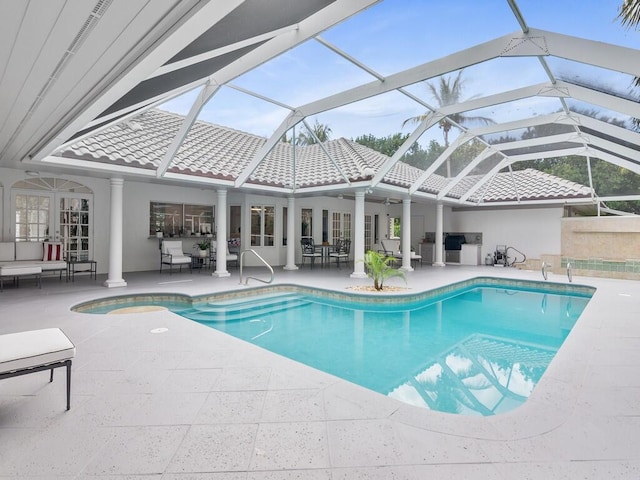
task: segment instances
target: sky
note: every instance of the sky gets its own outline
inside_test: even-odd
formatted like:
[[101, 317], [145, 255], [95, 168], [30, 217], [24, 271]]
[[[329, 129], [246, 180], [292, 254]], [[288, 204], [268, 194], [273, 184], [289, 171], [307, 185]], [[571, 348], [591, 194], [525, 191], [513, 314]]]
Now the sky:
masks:
[[[383, 76], [398, 72], [513, 32], [520, 32], [520, 28], [506, 0], [385, 0], [322, 33], [321, 37]], [[310, 40], [232, 81], [233, 85], [273, 99], [290, 107], [295, 107], [353, 87], [373, 81], [373, 77], [314, 40]], [[621, 0], [518, 0], [518, 5], [529, 27], [635, 48], [640, 48], [640, 32], [624, 28], [616, 18]], [[334, 111], [324, 112], [306, 120], [311, 126], [316, 120], [331, 129], [331, 138], [350, 138], [370, 134], [380, 137], [413, 131], [411, 126], [402, 127], [405, 120], [426, 113], [424, 107], [398, 92], [392, 92], [374, 98], [344, 106]], [[199, 119], [268, 138], [289, 113], [288, 109], [224, 86], [204, 107]], [[500, 58], [465, 68], [463, 99], [488, 95], [549, 80], [536, 58]], [[554, 73], [591, 82], [600, 82], [620, 90], [629, 90], [630, 76], [586, 66], [558, 58], [548, 58]], [[467, 114], [471, 116], [487, 116], [498, 122], [558, 111], [560, 102], [537, 98]], [[185, 115], [199, 91], [192, 91], [160, 107]], [[426, 85], [420, 83], [406, 88], [432, 106], [439, 106]], [[437, 126], [425, 133], [420, 142], [425, 145], [432, 139], [442, 142], [442, 135]], [[429, 81], [435, 85], [438, 79]]]

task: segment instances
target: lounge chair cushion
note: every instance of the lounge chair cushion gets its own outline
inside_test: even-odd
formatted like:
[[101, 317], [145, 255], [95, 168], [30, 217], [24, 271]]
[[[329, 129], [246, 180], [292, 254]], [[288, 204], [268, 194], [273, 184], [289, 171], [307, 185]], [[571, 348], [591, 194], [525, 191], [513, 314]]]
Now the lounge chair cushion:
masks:
[[5, 262], [11, 262], [15, 260], [15, 242], [0, 242], [0, 261]]
[[15, 242], [15, 261], [34, 260], [41, 260], [43, 257], [43, 243], [41, 242], [23, 241], [25, 242]]
[[75, 346], [60, 328], [49, 328], [43, 329], [0, 335], [0, 373], [11, 372], [55, 363], [73, 358], [75, 354]]

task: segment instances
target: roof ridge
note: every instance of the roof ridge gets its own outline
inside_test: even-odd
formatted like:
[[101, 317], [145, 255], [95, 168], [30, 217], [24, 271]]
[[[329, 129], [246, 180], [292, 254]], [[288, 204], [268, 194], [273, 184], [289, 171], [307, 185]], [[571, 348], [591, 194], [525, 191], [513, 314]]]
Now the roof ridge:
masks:
[[[371, 177], [375, 175], [375, 168], [370, 164], [366, 160], [358, 151], [354, 148], [353, 143], [357, 143], [342, 137], [337, 140], [342, 148], [346, 150], [349, 157], [353, 159], [358, 167], [362, 176], [367, 177]], [[373, 151], [379, 154], [381, 153], [363, 145], [359, 144], [358, 145]]]

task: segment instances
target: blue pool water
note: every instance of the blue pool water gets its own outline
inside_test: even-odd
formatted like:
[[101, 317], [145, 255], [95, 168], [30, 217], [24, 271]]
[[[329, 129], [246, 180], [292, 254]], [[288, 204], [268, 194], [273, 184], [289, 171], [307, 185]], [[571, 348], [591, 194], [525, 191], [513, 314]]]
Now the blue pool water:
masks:
[[449, 413], [488, 416], [508, 411], [524, 403], [533, 390], [589, 300], [589, 296], [561, 294], [541, 290], [531, 291], [490, 285], [465, 288], [436, 298], [390, 303], [336, 300], [322, 295], [294, 293], [258, 296], [227, 302], [207, 302], [173, 308], [176, 313], [295, 360], [410, 404]]
[[248, 291], [190, 297], [182, 294], [153, 294], [110, 297], [76, 305], [72, 310], [87, 313], [113, 313], [124, 308], [154, 305], [164, 307], [178, 314], [285, 356], [407, 403], [444, 412], [472, 415], [492, 415], [512, 410], [526, 401], [593, 294], [593, 288], [536, 282], [505, 282], [489, 277], [480, 277], [429, 292], [408, 296], [356, 296], [293, 286], [281, 285]]

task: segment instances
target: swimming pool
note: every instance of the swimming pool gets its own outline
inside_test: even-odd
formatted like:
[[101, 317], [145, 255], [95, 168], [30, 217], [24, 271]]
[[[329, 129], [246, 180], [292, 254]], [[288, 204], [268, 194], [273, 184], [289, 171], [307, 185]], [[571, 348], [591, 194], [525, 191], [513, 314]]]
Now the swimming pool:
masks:
[[104, 312], [152, 300], [154, 304], [160, 303], [176, 313], [295, 360], [410, 404], [445, 412], [472, 415], [492, 415], [509, 411], [525, 402], [588, 302], [593, 290], [588, 288], [533, 282], [507, 282], [481, 278], [446, 287], [424, 294], [387, 297], [355, 296], [292, 286], [282, 286], [253, 289], [249, 297], [245, 291], [242, 300], [235, 294], [190, 298], [178, 295], [131, 299], [126, 297], [102, 305], [78, 306], [77, 311], [95, 311], [96, 306]]

